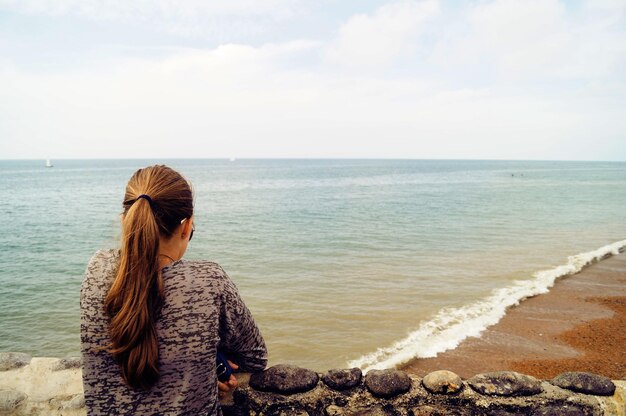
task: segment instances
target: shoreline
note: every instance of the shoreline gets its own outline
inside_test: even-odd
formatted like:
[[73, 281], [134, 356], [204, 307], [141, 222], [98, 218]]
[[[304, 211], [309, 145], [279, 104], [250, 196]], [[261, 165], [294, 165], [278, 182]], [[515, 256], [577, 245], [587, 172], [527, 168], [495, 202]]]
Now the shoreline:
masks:
[[586, 267], [579, 273], [559, 279], [549, 292], [529, 298], [509, 310], [499, 322], [483, 331], [480, 336], [467, 338], [454, 349], [439, 353], [437, 357], [414, 359], [399, 367], [409, 373], [422, 377], [432, 371], [446, 368], [466, 378], [481, 372], [512, 370], [544, 379], [551, 378], [564, 371], [585, 371], [597, 373], [615, 379], [623, 379], [626, 375], [626, 353], [623, 349], [626, 326], [626, 253], [620, 253]]

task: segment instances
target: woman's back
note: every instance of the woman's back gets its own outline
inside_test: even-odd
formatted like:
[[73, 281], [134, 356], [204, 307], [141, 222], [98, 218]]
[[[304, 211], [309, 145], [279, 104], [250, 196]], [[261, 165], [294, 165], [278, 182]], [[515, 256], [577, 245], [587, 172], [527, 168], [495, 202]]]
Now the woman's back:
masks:
[[89, 263], [81, 290], [81, 346], [84, 359], [84, 382], [86, 403], [90, 415], [119, 414], [172, 414], [207, 415], [220, 414], [217, 398], [217, 380], [215, 372], [216, 350], [226, 351], [243, 371], [259, 371], [265, 368], [267, 353], [263, 339], [249, 311], [241, 299], [235, 286], [218, 264], [206, 261], [193, 261], [179, 260], [161, 269], [164, 286], [164, 301], [155, 323], [158, 342], [159, 379], [149, 390], [135, 389], [128, 386], [121, 374], [120, 367], [105, 349], [111, 344], [108, 332], [110, 320], [105, 311], [105, 299], [115, 277], [119, 262], [119, 252], [115, 250], [97, 252]]

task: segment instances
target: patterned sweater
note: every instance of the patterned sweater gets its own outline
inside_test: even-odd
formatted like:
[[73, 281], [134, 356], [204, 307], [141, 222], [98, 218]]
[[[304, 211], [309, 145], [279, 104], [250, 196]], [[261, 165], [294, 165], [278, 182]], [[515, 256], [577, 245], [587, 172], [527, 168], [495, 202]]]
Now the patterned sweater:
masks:
[[81, 288], [81, 349], [84, 360], [83, 380], [86, 404], [89, 415], [221, 415], [218, 399], [216, 371], [216, 349], [225, 352], [245, 371], [259, 371], [265, 369], [267, 352], [264, 341], [248, 309], [240, 297], [234, 284], [218, 264], [206, 261], [179, 260], [162, 269], [166, 297], [157, 324], [160, 379], [149, 391], [131, 389], [122, 379], [120, 369], [111, 356], [99, 348], [108, 345], [108, 318], [104, 311], [104, 300], [114, 278], [119, 259], [119, 250], [97, 251], [89, 262]]

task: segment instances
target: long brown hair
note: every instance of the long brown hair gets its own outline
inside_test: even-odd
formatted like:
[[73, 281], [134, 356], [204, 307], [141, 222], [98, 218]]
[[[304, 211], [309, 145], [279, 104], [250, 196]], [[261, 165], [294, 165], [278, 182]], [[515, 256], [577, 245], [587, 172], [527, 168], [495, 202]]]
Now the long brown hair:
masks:
[[157, 165], [137, 170], [128, 182], [123, 203], [122, 232], [119, 267], [114, 280], [105, 300], [105, 310], [110, 319], [109, 334], [112, 343], [107, 350], [121, 367], [122, 376], [129, 386], [140, 389], [149, 389], [159, 378], [158, 359], [159, 361], [157, 334], [155, 322], [158, 317], [164, 298], [164, 289], [158, 261], [159, 247], [159, 237], [169, 238], [185, 218], [190, 218], [193, 214], [193, 196], [189, 183], [177, 172], [167, 166]]

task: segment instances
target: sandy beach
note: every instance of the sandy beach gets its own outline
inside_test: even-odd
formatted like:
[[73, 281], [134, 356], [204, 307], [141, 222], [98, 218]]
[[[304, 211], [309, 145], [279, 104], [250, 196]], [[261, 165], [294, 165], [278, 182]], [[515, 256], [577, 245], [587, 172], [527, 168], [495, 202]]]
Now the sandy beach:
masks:
[[436, 358], [416, 359], [404, 366], [408, 372], [421, 376], [435, 370], [448, 369], [466, 378], [478, 373], [502, 370], [513, 370], [545, 379], [551, 378], [565, 371], [588, 371], [607, 376], [613, 379], [623, 379], [626, 375], [626, 281], [626, 254], [622, 253], [592, 265], [577, 274], [559, 280], [549, 293], [527, 299], [508, 311], [505, 317], [497, 324], [484, 331], [481, 336], [466, 339], [456, 349], [440, 353]]

